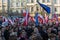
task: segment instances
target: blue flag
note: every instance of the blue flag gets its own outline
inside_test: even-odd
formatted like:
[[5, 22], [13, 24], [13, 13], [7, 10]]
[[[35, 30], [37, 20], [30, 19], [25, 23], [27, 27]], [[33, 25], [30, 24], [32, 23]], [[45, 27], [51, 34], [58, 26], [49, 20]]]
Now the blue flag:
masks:
[[50, 14], [50, 7], [49, 7], [46, 5], [42, 4], [37, 1], [40, 6], [49, 14]]
[[35, 17], [36, 22], [35, 22], [37, 27], [38, 23], [38, 12], [37, 14], [36, 12]]

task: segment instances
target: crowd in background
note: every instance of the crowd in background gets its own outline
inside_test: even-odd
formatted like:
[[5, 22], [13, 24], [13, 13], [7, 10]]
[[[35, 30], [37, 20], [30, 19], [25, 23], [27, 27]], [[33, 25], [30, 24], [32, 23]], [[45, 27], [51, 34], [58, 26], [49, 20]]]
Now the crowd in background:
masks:
[[[26, 21], [28, 21], [28, 25], [23, 25], [23, 20], [21, 20], [21, 18], [18, 19], [17, 17], [12, 19], [12, 17], [11, 18], [6, 18], [6, 17], [0, 17], [0, 40], [60, 40], [60, 22], [59, 21], [53, 20], [51, 21], [51, 20], [48, 20], [48, 22], [45, 23], [40, 23], [42, 21], [40, 20], [40, 21], [37, 26], [34, 20], [33, 21], [31, 19]], [[23, 19], [23, 18], [22, 19]], [[11, 20], [10, 20], [11, 19]]]
[[3, 27], [0, 25], [0, 40], [60, 40], [60, 21], [57, 26], [56, 23], [57, 22], [50, 22], [46, 24], [43, 24], [35, 25], [35, 23], [31, 22], [26, 26], [21, 25], [23, 24], [18, 25], [18, 22], [17, 22], [13, 25], [8, 24], [7, 26]]

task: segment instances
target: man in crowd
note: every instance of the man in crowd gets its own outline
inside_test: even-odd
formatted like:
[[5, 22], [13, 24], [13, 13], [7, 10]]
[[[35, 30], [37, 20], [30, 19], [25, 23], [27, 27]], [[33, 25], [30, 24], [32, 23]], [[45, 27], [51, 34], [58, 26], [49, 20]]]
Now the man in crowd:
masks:
[[9, 32], [9, 27], [7, 25], [6, 28], [4, 32], [4, 36], [5, 40], [9, 40], [10, 33]]

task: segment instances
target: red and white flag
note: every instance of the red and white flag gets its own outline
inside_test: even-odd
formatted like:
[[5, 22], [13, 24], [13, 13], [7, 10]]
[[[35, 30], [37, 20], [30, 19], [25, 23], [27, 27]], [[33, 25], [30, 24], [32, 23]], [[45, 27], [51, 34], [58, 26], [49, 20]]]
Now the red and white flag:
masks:
[[29, 18], [29, 22], [30, 21], [34, 22], [35, 21], [34, 17], [30, 16]]
[[7, 22], [9, 20], [5, 17], [3, 17], [3, 22]]
[[28, 15], [29, 17], [28, 13], [28, 9], [26, 12], [26, 16], [25, 14], [23, 25], [26, 26], [28, 25]]
[[38, 19], [41, 24], [45, 23], [44, 22], [44, 19], [42, 15], [40, 14], [38, 14]]
[[8, 22], [13, 25], [15, 23], [10, 19], [8, 17]]
[[48, 15], [45, 14], [45, 23], [48, 23]]

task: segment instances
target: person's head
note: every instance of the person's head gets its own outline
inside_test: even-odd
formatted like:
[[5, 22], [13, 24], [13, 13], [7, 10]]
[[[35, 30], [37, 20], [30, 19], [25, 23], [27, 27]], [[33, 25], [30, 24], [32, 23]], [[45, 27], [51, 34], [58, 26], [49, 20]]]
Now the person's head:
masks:
[[32, 29], [36, 28], [34, 27], [36, 26], [32, 26]]
[[4, 32], [5, 28], [1, 28], [3, 29], [0, 31]]
[[58, 30], [60, 30], [60, 27], [58, 27]]
[[51, 40], [55, 40], [56, 38], [56, 34], [51, 33], [50, 38]]
[[42, 30], [46, 30], [46, 26], [41, 27], [44, 29]]
[[25, 34], [27, 32], [24, 30], [22, 30], [22, 34]]
[[38, 36], [35, 32], [32, 34], [32, 40], [42, 40], [42, 38], [39, 34]]
[[60, 37], [60, 31], [59, 29], [58, 34]]
[[47, 31], [49, 33], [51, 33], [51, 28], [48, 28]]
[[34, 28], [34, 32], [38, 32], [38, 28]]
[[6, 26], [7, 31], [9, 28], [9, 26]]
[[2, 26], [0, 26], [0, 31], [2, 28]]
[[12, 32], [15, 30], [11, 29], [11, 33]]

